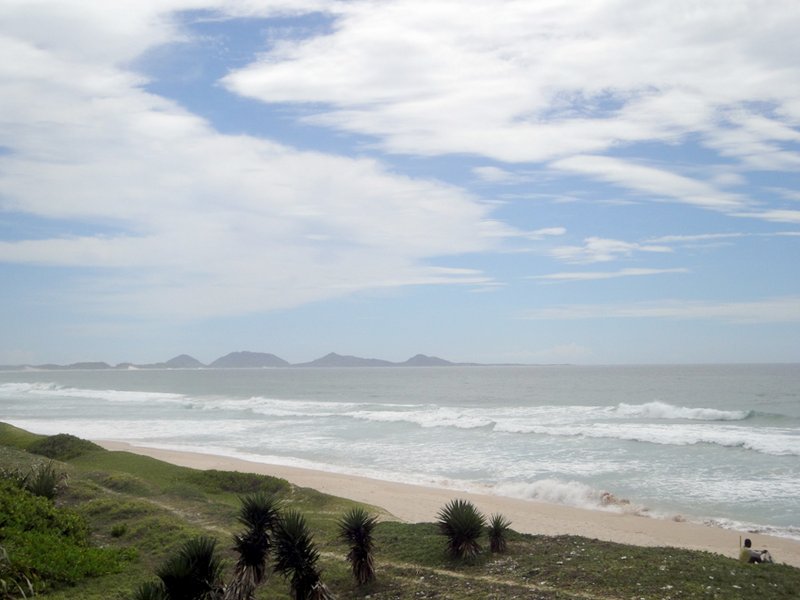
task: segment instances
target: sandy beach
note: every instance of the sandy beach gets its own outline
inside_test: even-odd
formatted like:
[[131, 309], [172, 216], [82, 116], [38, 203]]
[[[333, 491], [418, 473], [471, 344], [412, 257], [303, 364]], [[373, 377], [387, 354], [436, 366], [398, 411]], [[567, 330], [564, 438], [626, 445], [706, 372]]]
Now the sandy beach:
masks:
[[325, 493], [366, 503], [381, 508], [399, 520], [407, 522], [432, 522], [440, 508], [454, 497], [469, 499], [485, 514], [501, 513], [512, 521], [512, 528], [519, 532], [550, 535], [569, 534], [641, 546], [668, 546], [713, 552], [730, 557], [738, 557], [740, 538], [751, 537], [754, 547], [769, 549], [776, 561], [800, 567], [800, 542], [783, 538], [706, 526], [701, 524], [660, 519], [622, 513], [583, 509], [532, 501], [391, 482], [329, 472], [267, 464], [214, 455], [150, 448], [112, 441], [97, 441], [105, 449], [133, 452], [175, 464], [200, 469], [213, 469], [259, 473], [283, 478], [298, 486], [312, 488]]

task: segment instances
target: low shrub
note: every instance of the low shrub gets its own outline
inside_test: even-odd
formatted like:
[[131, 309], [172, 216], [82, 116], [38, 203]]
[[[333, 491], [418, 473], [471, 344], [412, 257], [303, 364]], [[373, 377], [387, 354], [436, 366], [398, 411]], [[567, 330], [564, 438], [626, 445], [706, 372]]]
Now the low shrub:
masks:
[[96, 444], [69, 434], [58, 434], [40, 439], [34, 442], [28, 447], [28, 451], [37, 454], [53, 459], [61, 461], [66, 461], [90, 452], [101, 451], [105, 450]]
[[7, 480], [0, 480], [0, 536], [7, 554], [6, 579], [18, 583], [27, 581], [38, 590], [65, 584], [74, 584], [85, 578], [119, 571], [132, 556], [132, 552], [95, 548], [90, 545], [88, 525], [80, 516], [70, 510], [57, 508], [48, 499], [36, 496]]
[[243, 495], [248, 494], [265, 493], [270, 495], [288, 493], [291, 488], [287, 481], [279, 478], [252, 473], [246, 473], [231, 471], [222, 471], [212, 470], [193, 471], [187, 477], [188, 481], [200, 487], [205, 491], [211, 493], [228, 492]]

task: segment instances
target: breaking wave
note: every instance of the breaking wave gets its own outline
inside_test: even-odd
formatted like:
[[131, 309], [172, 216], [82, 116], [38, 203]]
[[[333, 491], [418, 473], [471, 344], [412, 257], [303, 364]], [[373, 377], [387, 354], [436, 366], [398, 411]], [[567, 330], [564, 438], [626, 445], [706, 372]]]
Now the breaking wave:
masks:
[[747, 419], [753, 416], [754, 412], [750, 410], [727, 411], [709, 408], [693, 408], [676, 406], [666, 403], [655, 401], [638, 405], [623, 403], [617, 405], [615, 412], [623, 417], [654, 419], [711, 421], [739, 421]]

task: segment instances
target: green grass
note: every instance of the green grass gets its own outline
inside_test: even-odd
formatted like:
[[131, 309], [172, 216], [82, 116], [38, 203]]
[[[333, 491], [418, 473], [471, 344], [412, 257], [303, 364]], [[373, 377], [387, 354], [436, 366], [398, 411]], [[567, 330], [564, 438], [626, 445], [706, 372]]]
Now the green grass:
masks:
[[[261, 490], [276, 494], [284, 506], [303, 512], [319, 553], [322, 579], [339, 599], [501, 599], [521, 598], [539, 600], [643, 599], [647, 600], [746, 599], [795, 600], [800, 597], [800, 569], [781, 565], [749, 565], [717, 555], [671, 548], [642, 548], [570, 536], [553, 537], [524, 535], [509, 530], [506, 554], [489, 554], [486, 534], [480, 541], [485, 551], [468, 563], [448, 557], [446, 542], [434, 523], [406, 524], [383, 520], [374, 529], [376, 581], [361, 587], [355, 585], [347, 560], [348, 546], [339, 539], [338, 520], [357, 503], [289, 485], [285, 480], [263, 476], [217, 471], [197, 471], [129, 453], [99, 450], [62, 437], [53, 447], [84, 448], [80, 454], [54, 465], [69, 473], [69, 486], [58, 494], [55, 505], [83, 523], [84, 548], [106, 552], [120, 560], [105, 569], [78, 568], [78, 561], [64, 561], [62, 567], [75, 563], [77, 569], [71, 577], [51, 581], [43, 598], [57, 600], [126, 600], [140, 583], [155, 580], [155, 571], [185, 542], [195, 536], [214, 536], [226, 562], [225, 578], [229, 576], [236, 557], [231, 551], [233, 534], [242, 528], [236, 520], [242, 495]], [[24, 469], [47, 460], [27, 451], [34, 443], [50, 448], [43, 438], [0, 423], [0, 463], [6, 469]], [[258, 592], [257, 599], [289, 600], [288, 583], [275, 573]], [[14, 551], [7, 540], [0, 539], [0, 545]]]

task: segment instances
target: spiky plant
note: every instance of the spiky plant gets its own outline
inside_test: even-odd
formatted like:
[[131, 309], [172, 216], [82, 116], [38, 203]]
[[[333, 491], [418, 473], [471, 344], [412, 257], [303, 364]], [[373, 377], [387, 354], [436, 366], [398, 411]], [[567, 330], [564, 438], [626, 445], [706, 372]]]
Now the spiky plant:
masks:
[[140, 585], [133, 593], [132, 600], [169, 600], [162, 582], [147, 582]]
[[377, 518], [369, 514], [365, 509], [359, 507], [349, 510], [338, 523], [340, 538], [349, 544], [350, 548], [347, 558], [351, 564], [353, 575], [359, 585], [365, 584], [373, 580], [375, 575], [374, 569], [372, 533], [377, 522]]
[[439, 532], [447, 538], [447, 551], [452, 557], [460, 559], [472, 559], [482, 551], [478, 541], [486, 524], [485, 518], [475, 507], [471, 502], [460, 499], [454, 499], [442, 508], [437, 515]]
[[296, 511], [291, 510], [282, 514], [275, 531], [274, 550], [274, 569], [290, 581], [291, 594], [294, 600], [307, 600], [311, 598], [320, 599], [328, 597], [327, 588], [321, 584], [317, 563], [319, 555], [303, 515]]
[[221, 581], [222, 563], [216, 552], [216, 540], [208, 537], [198, 537], [189, 540], [181, 547], [176, 555], [172, 557], [157, 570], [156, 574], [161, 581], [167, 598], [171, 600], [218, 600], [222, 595], [222, 586]]
[[492, 553], [501, 553], [505, 552], [507, 545], [506, 535], [512, 523], [501, 514], [492, 514], [490, 518], [487, 530], [489, 539], [490, 549]]
[[0, 545], [0, 599], [22, 598], [33, 597], [35, 593], [34, 587], [31, 581], [24, 575], [12, 567], [11, 562], [4, 547]]
[[274, 496], [261, 492], [241, 499], [241, 504], [238, 520], [246, 529], [240, 534], [234, 535], [234, 549], [239, 555], [231, 580], [225, 592], [225, 600], [251, 600], [254, 596], [255, 590], [267, 577], [267, 562], [272, 544], [272, 537], [279, 518], [279, 503]]
[[54, 499], [60, 489], [67, 479], [67, 474], [57, 470], [53, 461], [49, 461], [48, 463], [40, 464], [32, 468], [28, 475], [23, 480], [23, 487], [35, 495], [43, 497], [51, 500]]

